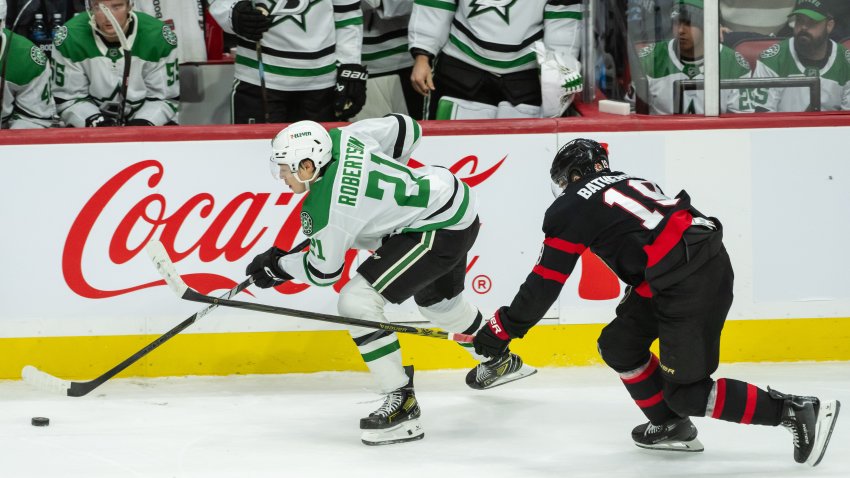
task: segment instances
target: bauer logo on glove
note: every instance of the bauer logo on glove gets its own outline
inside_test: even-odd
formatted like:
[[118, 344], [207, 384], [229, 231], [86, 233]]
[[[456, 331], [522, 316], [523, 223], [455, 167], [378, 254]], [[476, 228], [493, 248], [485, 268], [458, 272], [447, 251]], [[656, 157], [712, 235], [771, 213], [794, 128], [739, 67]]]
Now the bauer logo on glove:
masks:
[[368, 78], [368, 73], [365, 66], [357, 64], [341, 64], [338, 68], [338, 73], [335, 91], [336, 96], [335, 103], [335, 115], [341, 120], [347, 120], [359, 113], [365, 104], [366, 98], [366, 82]]

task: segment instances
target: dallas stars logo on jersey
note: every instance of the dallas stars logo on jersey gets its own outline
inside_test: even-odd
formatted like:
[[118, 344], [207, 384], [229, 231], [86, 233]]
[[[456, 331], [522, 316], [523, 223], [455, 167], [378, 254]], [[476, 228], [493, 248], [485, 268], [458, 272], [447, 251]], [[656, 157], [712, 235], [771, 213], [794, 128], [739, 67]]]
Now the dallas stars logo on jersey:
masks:
[[499, 15], [504, 20], [506, 24], [510, 24], [510, 8], [515, 4], [517, 0], [471, 0], [470, 6], [472, 9], [468, 16], [473, 17], [485, 13], [489, 11], [493, 11]]
[[307, 32], [306, 25], [306, 15], [312, 8], [316, 4], [323, 0], [282, 0], [272, 7], [271, 13], [276, 17], [272, 25], [276, 25], [285, 21], [290, 20], [300, 27], [303, 31]]
[[302, 227], [304, 234], [310, 236], [313, 232], [313, 220], [309, 213], [305, 211], [301, 211], [300, 218], [302, 223]]

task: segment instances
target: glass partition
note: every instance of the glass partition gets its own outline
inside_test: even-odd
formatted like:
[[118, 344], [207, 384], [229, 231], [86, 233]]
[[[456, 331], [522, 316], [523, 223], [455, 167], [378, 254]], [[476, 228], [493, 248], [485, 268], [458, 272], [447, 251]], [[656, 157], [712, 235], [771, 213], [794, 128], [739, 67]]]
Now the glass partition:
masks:
[[[719, 100], [719, 113], [829, 111], [850, 110], [850, 5], [849, 1], [829, 0], [588, 0], [594, 34], [594, 73], [586, 76], [591, 91], [598, 91], [601, 97], [630, 102], [635, 113], [653, 115], [704, 114], [706, 89]], [[706, 71], [718, 71], [719, 81], [706, 83]], [[705, 54], [713, 48], [719, 53], [716, 60]], [[709, 35], [711, 21], [715, 21], [717, 35]]]

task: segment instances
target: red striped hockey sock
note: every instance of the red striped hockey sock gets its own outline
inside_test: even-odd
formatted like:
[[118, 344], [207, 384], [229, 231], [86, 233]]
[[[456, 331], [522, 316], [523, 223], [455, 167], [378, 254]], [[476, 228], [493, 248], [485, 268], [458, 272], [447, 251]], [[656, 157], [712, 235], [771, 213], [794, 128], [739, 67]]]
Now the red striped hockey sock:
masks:
[[659, 367], [659, 360], [654, 354], [650, 354], [650, 358], [645, 365], [635, 370], [618, 374], [630, 395], [652, 424], [661, 424], [672, 418], [679, 417], [669, 407], [663, 399], [662, 379]]
[[721, 378], [716, 381], [709, 395], [706, 413], [709, 417], [737, 423], [776, 426], [780, 424], [783, 401], [774, 399], [769, 396], [768, 392], [748, 383], [732, 379]]

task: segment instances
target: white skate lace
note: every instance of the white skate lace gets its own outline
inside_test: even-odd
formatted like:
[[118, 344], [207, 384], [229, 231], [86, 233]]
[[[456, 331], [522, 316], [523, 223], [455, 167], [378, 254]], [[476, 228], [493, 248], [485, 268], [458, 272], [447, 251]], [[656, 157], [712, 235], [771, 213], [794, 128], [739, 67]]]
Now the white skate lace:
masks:
[[480, 383], [488, 379], [491, 374], [491, 369], [486, 365], [482, 363], [476, 367], [476, 381]]
[[[476, 368], [476, 381], [480, 383], [486, 381], [489, 377], [495, 373], [495, 372], [504, 361], [496, 359], [485, 363], [480, 363]], [[512, 357], [509, 354], [507, 360], [511, 360]], [[510, 366], [508, 371], [510, 373]]]
[[781, 424], [792, 433], [793, 444], [795, 448], [799, 448], [799, 444], [800, 438], [798, 430], [794, 423], [790, 421], [786, 421]]
[[388, 416], [401, 405], [403, 393], [399, 392], [391, 392], [386, 398], [384, 402], [380, 408], [372, 413], [375, 415]]
[[650, 423], [649, 424], [649, 425], [645, 431], [644, 435], [646, 436], [654, 434], [660, 431], [664, 428], [664, 425], [654, 425]]
[[497, 378], [503, 375], [507, 375], [516, 371], [519, 367], [514, 363], [515, 357], [513, 354], [509, 354], [503, 359], [495, 359], [488, 362], [478, 364], [475, 368], [475, 381], [480, 383], [490, 378], [491, 375], [497, 374], [498, 371], [507, 361], [508, 365], [505, 369], [505, 373], [496, 376]]

